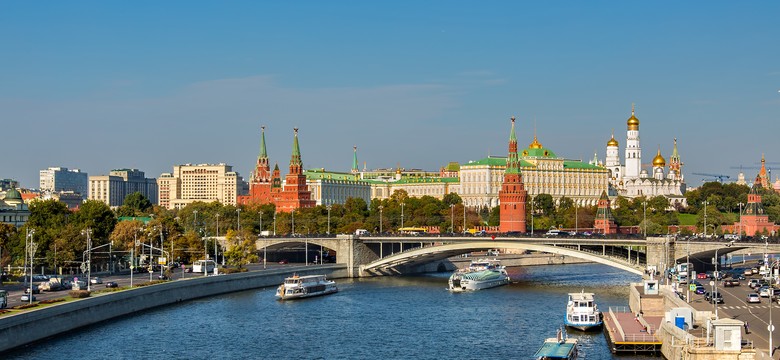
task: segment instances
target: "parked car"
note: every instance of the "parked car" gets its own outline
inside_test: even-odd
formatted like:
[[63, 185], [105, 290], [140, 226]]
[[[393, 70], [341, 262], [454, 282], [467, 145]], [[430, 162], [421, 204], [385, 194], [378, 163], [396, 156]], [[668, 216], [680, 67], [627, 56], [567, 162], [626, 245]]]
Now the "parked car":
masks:
[[118, 286], [119, 285], [115, 282], [113, 281], [109, 281], [105, 283], [105, 287], [108, 288], [117, 288]]
[[749, 303], [759, 303], [761, 302], [760, 297], [758, 294], [754, 293], [748, 293], [747, 296], [746, 302]]
[[32, 301], [37, 301], [36, 297], [34, 295], [24, 294], [23, 294], [20, 299], [23, 302], [29, 302], [30, 300], [30, 296], [32, 296]]
[[705, 294], [705, 301], [712, 303], [724, 303], [724, 301], [721, 293], [717, 292], [712, 293], [708, 292], [706, 293]]

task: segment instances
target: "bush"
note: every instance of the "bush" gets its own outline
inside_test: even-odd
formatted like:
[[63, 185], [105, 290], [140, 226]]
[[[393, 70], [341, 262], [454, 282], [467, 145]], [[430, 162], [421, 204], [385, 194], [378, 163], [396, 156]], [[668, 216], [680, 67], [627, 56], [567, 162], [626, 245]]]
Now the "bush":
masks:
[[37, 303], [34, 303], [30, 304], [26, 304], [13, 307], [13, 309], [18, 309], [18, 310], [30, 308], [37, 307], [38, 305]]
[[219, 271], [220, 274], [230, 274], [235, 273], [246, 272], [249, 270], [246, 268], [220, 268]]
[[85, 298], [90, 296], [90, 291], [86, 290], [73, 290], [68, 292], [70, 297], [78, 299], [79, 298]]
[[43, 300], [38, 303], [43, 304], [50, 304], [60, 302], [62, 302], [66, 300], [62, 298], [57, 298], [59, 299], [55, 299]]

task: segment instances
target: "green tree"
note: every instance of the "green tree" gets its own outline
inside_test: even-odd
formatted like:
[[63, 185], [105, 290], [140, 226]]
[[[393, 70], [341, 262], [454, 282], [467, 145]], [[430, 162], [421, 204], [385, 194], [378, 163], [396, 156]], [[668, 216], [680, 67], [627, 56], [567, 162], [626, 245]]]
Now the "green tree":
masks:
[[96, 200], [86, 200], [80, 207], [78, 211], [71, 216], [71, 221], [78, 227], [82, 229], [91, 228], [92, 232], [93, 246], [106, 243], [117, 222], [115, 215], [108, 206], [104, 202]]
[[259, 258], [255, 251], [255, 237], [250, 230], [241, 229], [240, 235], [236, 232], [232, 231], [228, 231], [226, 238], [228, 244], [227, 249], [224, 254], [227, 263], [232, 266], [236, 266], [240, 268], [250, 263], [257, 262]]
[[135, 192], [130, 194], [129, 194], [124, 198], [123, 205], [117, 209], [117, 216], [123, 216], [134, 217], [147, 215], [152, 209], [153, 205], [149, 200], [139, 192]]
[[448, 207], [451, 205], [461, 204], [462, 203], [462, 199], [458, 194], [454, 193], [450, 192], [452, 193], [445, 194], [443, 197], [442, 201], [444, 205], [444, 206]]

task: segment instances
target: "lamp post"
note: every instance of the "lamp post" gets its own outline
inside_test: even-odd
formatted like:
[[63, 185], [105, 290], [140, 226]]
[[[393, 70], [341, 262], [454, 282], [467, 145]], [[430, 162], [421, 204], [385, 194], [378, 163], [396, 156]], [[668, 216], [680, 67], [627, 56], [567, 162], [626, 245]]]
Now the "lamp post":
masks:
[[[739, 234], [738, 236], [741, 242], [742, 230], [742, 208], [744, 205], [744, 204], [740, 202], [738, 205], [739, 205], [739, 225], [738, 230]], [[744, 257], [743, 258], [744, 260]]]
[[454, 233], [454, 204], [450, 204], [451, 212], [451, 233]]
[[461, 204], [463, 205], [463, 226], [462, 233], [464, 233], [465, 234], [467, 229], [466, 226], [466, 208], [465, 204]]
[[577, 232], [578, 234], [578, 205], [576, 199], [574, 199], [575, 213], [575, 236]]
[[[770, 286], [769, 289], [770, 294], [769, 297], [769, 324], [767, 328], [769, 333], [769, 347], [768, 349], [769, 353], [771, 359], [772, 357], [774, 348], [773, 347], [773, 335], [774, 327], [772, 321], [772, 305], [774, 294], [774, 288]], [[769, 269], [771, 275], [773, 272], [773, 268], [777, 265], [780, 260], [773, 262]]]
[[326, 207], [327, 213], [327, 234], [330, 235], [330, 214], [332, 207], [331, 205], [327, 205]]
[[[687, 237], [687, 244], [686, 249], [687, 247], [686, 262], [686, 276], [689, 282], [690, 282], [691, 277], [690, 260], [689, 255], [690, 257], [690, 237]], [[687, 291], [686, 302], [690, 304], [690, 286], [687, 286]]]
[[383, 223], [382, 219], [384, 218], [382, 217], [383, 211], [383, 207], [384, 206], [380, 205], [378, 207], [380, 214], [379, 228], [380, 236], [383, 232]]
[[215, 266], [218, 259], [217, 248], [217, 243], [219, 236], [219, 213], [217, 213], [216, 216], [216, 235], [217, 239], [215, 239], [215, 257], [214, 262], [215, 260]]
[[237, 231], [240, 235], [240, 215], [241, 209], [239, 208], [237, 208]]
[[30, 275], [29, 290], [28, 299], [30, 304], [32, 304], [33, 294], [34, 296], [33, 287], [33, 264], [34, 254], [37, 249], [37, 244], [34, 243], [33, 238], [35, 230], [33, 229], [28, 229], [27, 236], [26, 238], [29, 238], [29, 242], [26, 246], [25, 263], [26, 261], [28, 253], [30, 257]]
[[[83, 233], [81, 234], [85, 234], [87, 238], [87, 248], [88, 258], [87, 263], [88, 267], [87, 272], [87, 290], [91, 292], [91, 247], [92, 249], [91, 242], [91, 235], [92, 231], [91, 228], [87, 228], [81, 232]], [[32, 271], [32, 266], [31, 269]]]
[[704, 216], [704, 236], [706, 239], [707, 235], [707, 209], [708, 201], [705, 200], [704, 203], [705, 207]]
[[[266, 269], [267, 247], [268, 246], [264, 246], [263, 249], [263, 269]], [[262, 221], [263, 211], [260, 211], [260, 227], [261, 235], [263, 234]], [[216, 243], [215, 246], [216, 248]]]
[[[715, 257], [713, 260], [714, 266], [715, 264], [715, 269], [713, 281], [713, 290], [712, 295], [710, 299], [713, 303], [715, 308], [715, 316], [718, 320], [718, 308], [717, 303], [718, 303], [715, 299], [715, 294], [718, 293], [717, 286], [717, 282], [719, 275], [718, 271], [719, 259], [718, 253], [719, 249], [717, 247], [715, 250]], [[734, 242], [733, 240], [726, 244], [726, 247], [731, 247]], [[770, 299], [770, 305], [771, 303], [771, 297]]]
[[273, 224], [273, 235], [276, 236], [276, 224], [277, 214], [276, 209], [274, 209]]
[[531, 236], [535, 235], [534, 234], [534, 197], [532, 194], [531, 199]]
[[401, 228], [404, 228], [404, 209], [405, 203], [402, 202], [400, 205], [401, 207]]
[[294, 213], [294, 208], [291, 212], [291, 226], [292, 236], [295, 236], [295, 230]]
[[643, 201], [643, 234], [646, 239], [647, 236], [647, 232], [646, 213], [646, 208], [647, 200]]

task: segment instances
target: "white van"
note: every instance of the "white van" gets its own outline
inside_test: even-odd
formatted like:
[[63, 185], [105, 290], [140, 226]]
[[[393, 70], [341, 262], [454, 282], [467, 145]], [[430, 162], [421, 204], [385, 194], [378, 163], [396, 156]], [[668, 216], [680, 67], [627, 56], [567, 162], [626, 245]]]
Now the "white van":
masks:
[[552, 237], [559, 236], [561, 233], [561, 231], [556, 229], [549, 229], [545, 234], [546, 237]]
[[739, 240], [740, 238], [738, 234], [724, 234], [724, 239], [727, 240]]
[[360, 236], [366, 235], [366, 236], [370, 234], [368, 230], [364, 229], [358, 229], [355, 231], [355, 235]]

